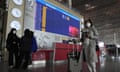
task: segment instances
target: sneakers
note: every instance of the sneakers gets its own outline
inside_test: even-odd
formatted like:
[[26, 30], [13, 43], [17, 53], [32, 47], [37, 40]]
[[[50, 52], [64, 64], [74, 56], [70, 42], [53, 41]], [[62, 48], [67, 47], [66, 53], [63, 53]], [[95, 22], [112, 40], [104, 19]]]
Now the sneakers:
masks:
[[13, 68], [13, 65], [10, 65], [9, 68]]

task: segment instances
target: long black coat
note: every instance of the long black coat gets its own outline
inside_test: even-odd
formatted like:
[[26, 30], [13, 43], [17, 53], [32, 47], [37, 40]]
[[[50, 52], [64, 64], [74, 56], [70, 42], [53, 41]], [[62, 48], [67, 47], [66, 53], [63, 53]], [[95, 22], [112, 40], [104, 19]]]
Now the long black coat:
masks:
[[31, 52], [32, 46], [32, 35], [30, 31], [26, 31], [24, 36], [21, 38], [20, 45], [20, 51], [24, 51]]
[[8, 50], [9, 51], [17, 51], [19, 46], [20, 39], [18, 38], [16, 34], [9, 33], [8, 36], [7, 40], [6, 47]]
[[32, 46], [32, 38], [23, 36], [21, 39], [20, 46], [20, 51], [24, 51], [31, 52]]

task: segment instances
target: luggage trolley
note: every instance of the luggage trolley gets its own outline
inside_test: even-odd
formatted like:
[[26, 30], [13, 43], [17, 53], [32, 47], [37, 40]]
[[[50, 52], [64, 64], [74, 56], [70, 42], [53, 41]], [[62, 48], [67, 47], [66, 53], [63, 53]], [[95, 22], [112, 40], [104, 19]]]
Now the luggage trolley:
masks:
[[[73, 51], [69, 53], [68, 54], [67, 58], [68, 56], [68, 72], [80, 72], [81, 71], [81, 67], [80, 69], [81, 66], [80, 59], [80, 54], [81, 52], [77, 50], [79, 50], [79, 46], [76, 44], [79, 44], [73, 40], [72, 39], [73, 43]], [[78, 48], [76, 50], [75, 45], [77, 45], [76, 47]]]

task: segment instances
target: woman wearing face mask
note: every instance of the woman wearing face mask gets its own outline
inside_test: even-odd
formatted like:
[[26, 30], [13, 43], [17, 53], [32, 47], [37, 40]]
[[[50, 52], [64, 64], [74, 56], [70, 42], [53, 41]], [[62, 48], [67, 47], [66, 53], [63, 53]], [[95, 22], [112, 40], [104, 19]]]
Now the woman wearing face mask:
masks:
[[89, 19], [90, 20], [86, 20], [84, 25], [84, 29], [82, 31], [82, 35], [83, 49], [84, 53], [83, 51], [84, 55], [84, 58], [87, 64], [89, 71], [90, 72], [96, 72], [96, 63], [98, 60], [97, 61], [96, 48], [96, 42], [98, 38], [98, 33], [94, 26], [93, 25], [92, 21]]
[[[8, 35], [7, 40], [6, 47], [9, 53], [9, 57], [8, 60], [10, 69], [11, 68], [15, 65], [17, 64], [18, 59], [17, 61], [18, 57], [18, 51], [19, 39], [16, 34], [17, 30], [16, 32], [16, 29], [12, 28], [14, 29], [11, 29], [10, 33]], [[15, 56], [15, 60], [14, 58]], [[14, 63], [15, 61], [15, 64]]]

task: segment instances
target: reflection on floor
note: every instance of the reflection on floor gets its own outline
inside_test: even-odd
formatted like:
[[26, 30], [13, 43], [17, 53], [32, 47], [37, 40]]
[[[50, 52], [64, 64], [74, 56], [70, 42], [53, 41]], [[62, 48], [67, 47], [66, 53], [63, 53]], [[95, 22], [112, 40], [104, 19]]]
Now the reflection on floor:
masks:
[[[40, 67], [41, 65], [36, 66], [32, 67], [31, 66], [28, 70], [16, 69], [10, 69], [7, 64], [2, 62], [1, 64], [0, 62], [0, 72], [68, 72], [67, 69], [67, 63], [57, 64], [52, 65], [48, 65], [44, 66], [42, 64], [42, 67]], [[112, 56], [108, 56], [104, 57], [100, 57], [100, 61], [101, 62], [97, 63], [97, 72], [120, 72], [120, 58], [116, 58]], [[88, 72], [88, 70], [85, 63], [83, 63], [83, 72]]]

